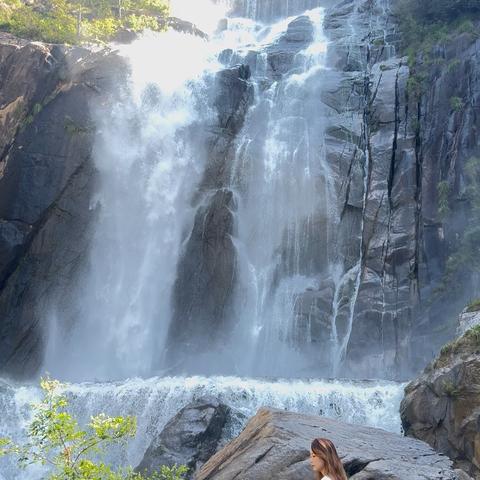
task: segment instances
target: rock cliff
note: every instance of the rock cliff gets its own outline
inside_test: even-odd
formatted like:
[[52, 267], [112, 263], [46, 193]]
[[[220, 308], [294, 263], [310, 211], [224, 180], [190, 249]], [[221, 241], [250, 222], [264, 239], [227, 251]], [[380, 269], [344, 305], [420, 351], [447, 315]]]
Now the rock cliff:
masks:
[[125, 66], [116, 56], [81, 48], [73, 48], [22, 41], [5, 34], [0, 34], [0, 211], [0, 309], [2, 313], [0, 321], [0, 371], [21, 376], [28, 376], [36, 372], [43, 360], [48, 313], [45, 309], [56, 296], [61, 310], [62, 303], [67, 304], [78, 270], [85, 266], [91, 221], [94, 215], [90, 203], [95, 177], [91, 154], [95, 130], [95, 125], [88, 108], [89, 102], [107, 102], [114, 90], [114, 78], [122, 75]]
[[438, 358], [429, 365], [421, 375], [407, 386], [401, 406], [401, 416], [405, 434], [425, 441], [438, 451], [449, 456], [457, 467], [462, 469], [474, 478], [480, 478], [480, 326], [475, 326], [455, 341], [444, 346]]

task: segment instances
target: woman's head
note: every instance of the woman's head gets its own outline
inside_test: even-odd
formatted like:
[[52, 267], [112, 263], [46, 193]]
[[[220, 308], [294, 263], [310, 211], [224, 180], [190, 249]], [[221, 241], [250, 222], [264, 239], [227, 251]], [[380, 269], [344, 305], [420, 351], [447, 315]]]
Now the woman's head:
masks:
[[346, 480], [347, 478], [345, 471], [336, 451], [334, 444], [329, 440], [325, 438], [317, 438], [311, 443], [310, 461], [312, 468], [319, 478], [326, 476], [330, 477], [333, 480]]

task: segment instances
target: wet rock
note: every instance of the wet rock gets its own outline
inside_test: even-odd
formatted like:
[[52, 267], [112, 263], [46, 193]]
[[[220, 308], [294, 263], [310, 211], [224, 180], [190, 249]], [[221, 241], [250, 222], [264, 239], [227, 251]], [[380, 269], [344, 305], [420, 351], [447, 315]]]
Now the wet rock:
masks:
[[267, 61], [270, 73], [274, 79], [278, 80], [285, 74], [291, 70], [294, 66], [294, 60], [297, 53], [313, 41], [314, 29], [309, 17], [305, 16], [300, 16], [294, 20], [289, 24], [286, 32], [273, 44], [267, 50]]
[[228, 323], [231, 319], [230, 310], [233, 290], [235, 285], [237, 272], [236, 263], [236, 252], [232, 239], [236, 203], [233, 193], [227, 189], [220, 189], [207, 198], [204, 204], [198, 209], [192, 231], [186, 243], [185, 249], [179, 264], [173, 298], [174, 312], [169, 334], [171, 349], [169, 362], [175, 365], [180, 361], [180, 369], [190, 360], [189, 371], [196, 371], [202, 367], [196, 355], [215, 347], [221, 339], [228, 335]]
[[428, 443], [436, 450], [450, 457], [456, 466], [475, 478], [480, 479], [480, 334], [478, 328], [469, 331], [457, 340], [444, 346], [438, 358], [429, 365], [419, 377], [407, 385], [400, 411], [404, 430], [406, 435], [420, 439]]
[[170, 420], [159, 435], [152, 441], [141, 462], [135, 469], [139, 472], [145, 472], [149, 475], [160, 470], [161, 466], [185, 465], [190, 469], [187, 478], [193, 478], [195, 473], [216, 451], [221, 441], [223, 431], [229, 415], [229, 407], [212, 398], [201, 398], [183, 408], [174, 418]]
[[476, 310], [476, 306], [472, 308], [467, 308], [463, 311], [459, 317], [458, 322], [459, 324], [457, 330], [457, 334], [460, 336], [464, 334], [469, 330], [474, 327], [480, 324], [480, 308]]
[[311, 441], [317, 437], [325, 437], [331, 439], [336, 446], [349, 477], [356, 480], [379, 479], [401, 480], [406, 479], [418, 480], [423, 479], [453, 480], [459, 478], [452, 468], [451, 461], [446, 457], [436, 453], [426, 443], [374, 428], [352, 425], [325, 418], [269, 409], [261, 409], [249, 422], [241, 434], [211, 458], [202, 468], [197, 476], [197, 480], [227, 480], [240, 478], [244, 480], [303, 480], [312, 476], [309, 460], [309, 450]]
[[208, 351], [215, 345], [219, 346], [221, 341], [228, 335], [232, 320], [231, 309], [237, 276], [237, 254], [233, 243], [234, 217], [237, 207], [234, 195], [230, 187], [231, 171], [234, 161], [236, 136], [242, 127], [249, 107], [253, 101], [253, 86], [250, 82], [251, 71], [248, 65], [241, 64], [219, 72], [216, 76], [213, 105], [217, 111], [218, 122], [208, 142], [207, 149], [207, 162], [199, 190], [195, 198], [197, 209], [192, 230], [185, 242], [184, 252], [179, 262], [173, 297], [174, 313], [169, 332], [169, 364], [178, 371], [186, 368], [190, 371], [199, 371], [203, 368], [212, 368], [211, 362], [202, 363], [195, 355]]
[[72, 286], [87, 251], [90, 231], [89, 227], [94, 213], [90, 207], [90, 196], [93, 190], [95, 174], [90, 158], [94, 132], [94, 124], [88, 108], [89, 102], [107, 102], [106, 88], [115, 76], [120, 77], [125, 67], [119, 57], [102, 52], [95, 53], [83, 48], [69, 48], [22, 41], [2, 34], [0, 38], [0, 120], [4, 126], [0, 134], [0, 306], [2, 313], [0, 324], [0, 372], [18, 376], [29, 376], [36, 372], [42, 362], [44, 350], [45, 313], [54, 297], [59, 309], [67, 303], [73, 290]]
[[253, 99], [253, 86], [248, 81], [251, 75], [250, 66], [242, 64], [231, 68], [223, 70], [217, 74], [215, 91], [216, 97], [214, 104], [218, 112], [219, 126], [227, 131], [228, 135], [233, 135], [237, 134], [243, 125], [246, 112]]

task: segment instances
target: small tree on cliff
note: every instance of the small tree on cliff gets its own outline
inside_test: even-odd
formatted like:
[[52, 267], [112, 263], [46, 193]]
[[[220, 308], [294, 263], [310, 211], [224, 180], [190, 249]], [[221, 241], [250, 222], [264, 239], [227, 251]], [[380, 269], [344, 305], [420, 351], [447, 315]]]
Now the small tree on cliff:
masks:
[[82, 430], [75, 419], [67, 412], [68, 402], [66, 396], [60, 393], [62, 386], [57, 380], [41, 379], [41, 388], [44, 396], [39, 403], [33, 405], [33, 418], [28, 429], [28, 442], [20, 446], [9, 439], [0, 439], [0, 456], [13, 455], [17, 457], [20, 467], [24, 468], [32, 464], [48, 465], [50, 469], [48, 480], [182, 480], [187, 470], [185, 466], [163, 467], [154, 475], [147, 477], [129, 468], [115, 470], [110, 466], [94, 459], [100, 457], [107, 447], [116, 445], [124, 446], [128, 439], [134, 437], [136, 432], [136, 419], [130, 416], [124, 417], [109, 417], [103, 414], [92, 417], [87, 430]]

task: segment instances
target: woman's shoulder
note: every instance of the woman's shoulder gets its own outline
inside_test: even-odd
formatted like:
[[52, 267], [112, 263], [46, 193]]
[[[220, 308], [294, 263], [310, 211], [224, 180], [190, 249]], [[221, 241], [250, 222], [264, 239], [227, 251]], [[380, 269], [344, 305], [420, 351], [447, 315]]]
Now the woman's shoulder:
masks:
[[331, 480], [331, 479], [329, 476], [325, 476], [321, 479], [324, 480]]

